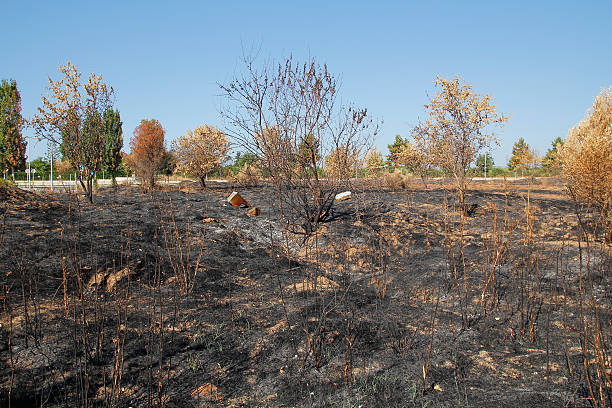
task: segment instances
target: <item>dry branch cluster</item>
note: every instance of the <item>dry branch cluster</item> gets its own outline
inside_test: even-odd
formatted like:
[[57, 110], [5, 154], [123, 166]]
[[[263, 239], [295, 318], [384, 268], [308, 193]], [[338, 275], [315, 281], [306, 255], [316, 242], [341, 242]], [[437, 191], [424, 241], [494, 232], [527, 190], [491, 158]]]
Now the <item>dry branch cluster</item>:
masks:
[[[354, 172], [355, 165], [365, 153], [371, 136], [376, 133], [377, 126], [367, 115], [366, 109], [359, 109], [341, 104], [338, 100], [338, 84], [336, 79], [328, 70], [326, 65], [321, 66], [313, 60], [302, 64], [294, 62], [290, 57], [277, 65], [269, 64], [259, 68], [255, 66], [253, 59], [244, 58], [245, 72], [227, 85], [221, 85], [229, 106], [222, 113], [230, 124], [231, 134], [243, 147], [259, 156], [264, 170], [273, 178], [279, 197], [279, 205], [284, 223], [290, 231], [310, 233], [315, 229], [317, 224], [329, 218], [336, 193], [343, 187]], [[323, 177], [324, 164], [329, 168], [328, 173]]]
[[604, 90], [596, 98], [591, 109], [580, 123], [572, 128], [560, 152], [560, 156], [564, 174], [567, 179], [568, 186], [572, 193], [581, 201], [596, 206], [606, 214], [610, 212], [612, 205], [612, 87]]

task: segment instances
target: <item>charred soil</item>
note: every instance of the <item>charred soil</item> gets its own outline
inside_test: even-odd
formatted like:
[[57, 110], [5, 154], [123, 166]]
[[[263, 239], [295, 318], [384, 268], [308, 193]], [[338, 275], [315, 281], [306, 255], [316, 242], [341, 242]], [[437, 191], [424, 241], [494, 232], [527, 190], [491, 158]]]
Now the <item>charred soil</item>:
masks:
[[93, 206], [77, 195], [36, 194], [4, 189], [0, 193], [0, 289], [0, 406], [16, 406], [223, 406], [394, 407], [451, 406], [592, 406], [610, 396], [610, 359], [607, 348], [611, 333], [610, 247], [600, 240], [597, 230], [585, 237], [573, 204], [559, 185], [475, 183], [468, 195], [469, 211], [455, 209], [452, 192], [440, 183], [424, 186], [415, 182], [396, 190], [365, 182], [351, 186], [352, 198], [335, 204], [333, 216], [309, 237], [284, 232], [272, 185], [241, 188], [239, 193], [262, 212], [250, 217], [244, 207], [232, 207], [226, 200], [232, 190], [221, 183], [203, 190], [188, 182], [173, 190], [142, 191], [130, 186], [97, 190]]

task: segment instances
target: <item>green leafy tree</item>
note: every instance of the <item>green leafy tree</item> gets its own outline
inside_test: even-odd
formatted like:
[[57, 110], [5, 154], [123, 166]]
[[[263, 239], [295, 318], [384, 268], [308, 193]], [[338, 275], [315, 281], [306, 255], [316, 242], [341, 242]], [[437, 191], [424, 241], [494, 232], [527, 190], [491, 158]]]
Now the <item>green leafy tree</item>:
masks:
[[62, 141], [60, 148], [63, 156], [68, 158], [70, 162], [78, 171], [78, 177], [85, 184], [84, 189], [89, 200], [92, 201], [93, 187], [93, 180], [96, 172], [101, 171], [102, 159], [102, 150], [104, 145], [103, 122], [101, 114], [96, 110], [91, 110], [82, 123], [75, 118], [68, 123], [62, 131]]
[[105, 110], [103, 118], [104, 126], [104, 137], [105, 141], [104, 145], [103, 164], [103, 169], [111, 174], [113, 184], [116, 184], [116, 176], [120, 165], [122, 161], [121, 150], [123, 146], [122, 124], [119, 111], [112, 109]]
[[237, 175], [239, 171], [245, 167], [245, 164], [249, 166], [259, 161], [260, 159], [256, 154], [248, 152], [244, 153], [238, 151], [235, 156], [232, 164], [226, 167], [233, 175]]
[[55, 81], [49, 78], [48, 96], [42, 96], [42, 107], [38, 107], [38, 114], [33, 118], [32, 122], [38, 134], [53, 143], [58, 143], [57, 136], [61, 135], [60, 149], [63, 156], [69, 161], [71, 165], [79, 170], [77, 174], [79, 182], [85, 193], [90, 203], [93, 202], [93, 180], [95, 173], [101, 169], [104, 150], [104, 126], [103, 115], [106, 110], [112, 107], [113, 89], [102, 82], [102, 76], [91, 73], [86, 83], [81, 81], [81, 74], [73, 64], [69, 62], [57, 68], [63, 77]]
[[493, 167], [495, 164], [492, 156], [487, 151], [487, 153], [479, 155], [476, 161], [476, 165], [480, 172], [484, 174], [485, 168], [485, 162], [486, 164], [486, 168], [487, 172], [492, 171]]
[[177, 158], [174, 152], [170, 150], [166, 150], [164, 153], [163, 159], [159, 173], [164, 175], [168, 178], [173, 175], [177, 167]]
[[542, 166], [546, 169], [548, 173], [557, 174], [560, 170], [561, 166], [559, 156], [559, 151], [562, 147], [564, 143], [563, 139], [561, 137], [557, 137], [552, 143], [552, 147], [548, 149], [546, 154], [542, 160]]
[[398, 160], [401, 152], [407, 147], [408, 143], [408, 139], [403, 139], [400, 135], [396, 135], [394, 143], [388, 145], [389, 154], [387, 156], [387, 161], [391, 166], [395, 167], [399, 164]]
[[21, 132], [24, 122], [21, 113], [21, 103], [20, 94], [17, 87], [16, 81], [1, 80], [0, 89], [0, 170], [12, 170], [24, 168], [26, 145]]
[[30, 168], [35, 170], [36, 179], [37, 178], [45, 178], [50, 172], [50, 162], [41, 157], [37, 158], [37, 159], [30, 162]]

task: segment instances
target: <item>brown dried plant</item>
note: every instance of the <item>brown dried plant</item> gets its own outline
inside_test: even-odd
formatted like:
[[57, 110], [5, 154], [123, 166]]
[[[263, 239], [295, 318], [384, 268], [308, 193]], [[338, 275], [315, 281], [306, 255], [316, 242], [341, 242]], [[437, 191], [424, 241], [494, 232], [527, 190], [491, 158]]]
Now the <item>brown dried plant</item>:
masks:
[[355, 174], [358, 167], [359, 159], [359, 151], [354, 147], [352, 148], [344, 146], [339, 146], [339, 147], [331, 151], [325, 160], [325, 170], [327, 177], [335, 179], [348, 179]]
[[403, 165], [415, 175], [420, 177], [424, 185], [426, 185], [425, 181], [430, 164], [427, 156], [424, 152], [416, 143], [412, 143], [406, 140], [397, 156], [397, 163]]
[[166, 153], [165, 144], [164, 146], [165, 131], [160, 123], [156, 119], [146, 120], [141, 121], [140, 125], [134, 130], [133, 136], [129, 143], [132, 151], [127, 160], [129, 164], [135, 171], [138, 176], [152, 188], [155, 186], [155, 174], [163, 166]]
[[593, 205], [600, 209], [604, 215], [609, 215], [612, 204], [612, 87], [603, 90], [595, 99], [592, 107], [581, 122], [570, 130], [567, 139], [561, 148], [559, 154], [568, 189], [580, 201], [589, 205]]
[[372, 148], [366, 156], [365, 160], [365, 164], [367, 171], [367, 176], [377, 176], [381, 174], [384, 169], [384, 163], [382, 153], [378, 152], [376, 148]]
[[258, 186], [259, 182], [262, 177], [261, 169], [259, 167], [258, 163], [245, 163], [243, 167], [237, 173], [233, 180], [235, 183], [243, 187], [252, 186]]

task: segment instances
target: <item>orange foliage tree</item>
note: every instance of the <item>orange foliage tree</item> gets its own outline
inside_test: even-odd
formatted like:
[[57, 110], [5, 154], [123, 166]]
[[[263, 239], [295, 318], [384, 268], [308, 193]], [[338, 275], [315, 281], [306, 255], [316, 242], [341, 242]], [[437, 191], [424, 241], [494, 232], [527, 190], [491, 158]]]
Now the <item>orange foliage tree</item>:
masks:
[[148, 181], [149, 186], [153, 188], [155, 184], [155, 174], [160, 169], [163, 164], [166, 150], [164, 144], [165, 131], [159, 122], [155, 119], [147, 120], [146, 119], [141, 121], [140, 125], [134, 130], [132, 139], [130, 141], [131, 153], [129, 163], [139, 177], [144, 181]]

